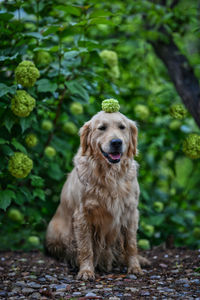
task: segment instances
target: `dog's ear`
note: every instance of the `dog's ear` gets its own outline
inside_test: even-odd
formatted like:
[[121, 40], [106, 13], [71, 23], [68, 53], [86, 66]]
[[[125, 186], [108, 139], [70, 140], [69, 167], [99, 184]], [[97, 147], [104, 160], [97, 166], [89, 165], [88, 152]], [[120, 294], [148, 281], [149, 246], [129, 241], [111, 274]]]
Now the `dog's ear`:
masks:
[[89, 146], [89, 135], [91, 130], [90, 125], [90, 121], [87, 122], [81, 127], [79, 132], [80, 136], [80, 140], [81, 146], [82, 154], [83, 156], [86, 152]]
[[128, 151], [128, 157], [132, 157], [136, 155], [137, 155], [138, 152], [137, 147], [137, 142], [138, 130], [135, 122], [130, 120], [129, 119], [130, 131], [130, 141]]

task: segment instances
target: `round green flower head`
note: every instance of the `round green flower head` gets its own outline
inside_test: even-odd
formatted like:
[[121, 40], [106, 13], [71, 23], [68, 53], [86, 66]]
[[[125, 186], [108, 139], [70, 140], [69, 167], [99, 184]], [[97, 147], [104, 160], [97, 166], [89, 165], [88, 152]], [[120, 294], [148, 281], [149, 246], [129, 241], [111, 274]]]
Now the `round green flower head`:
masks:
[[75, 102], [70, 105], [70, 110], [73, 115], [79, 115], [83, 113], [83, 108], [82, 104], [78, 102]]
[[150, 244], [148, 240], [146, 239], [140, 239], [138, 242], [139, 249], [140, 248], [145, 250], [149, 250], [150, 248]]
[[105, 63], [110, 67], [114, 67], [114, 66], [118, 65], [118, 57], [116, 52], [109, 50], [104, 50], [100, 52], [100, 56]]
[[28, 134], [25, 139], [25, 141], [28, 147], [31, 148], [35, 147], [37, 145], [38, 141], [38, 139], [36, 135], [34, 134]]
[[33, 167], [33, 162], [28, 156], [23, 153], [19, 152], [15, 152], [13, 156], [10, 159], [8, 165], [8, 169], [12, 176], [16, 177], [17, 178], [25, 178], [30, 172]]
[[45, 51], [38, 51], [35, 55], [34, 60], [36, 64], [37, 65], [41, 67], [44, 67], [50, 64], [52, 60], [52, 58], [49, 52]]
[[41, 125], [43, 130], [50, 131], [53, 129], [53, 123], [49, 120], [43, 120]]
[[50, 158], [54, 157], [56, 155], [56, 151], [53, 147], [49, 146], [46, 147], [44, 152], [47, 157]]
[[16, 115], [20, 117], [27, 117], [34, 108], [35, 106], [35, 99], [30, 96], [26, 91], [22, 90], [18, 90], [14, 96], [11, 101], [11, 109], [15, 115]]
[[192, 133], [187, 136], [187, 137], [183, 142], [183, 152], [190, 158], [195, 159], [200, 158], [200, 135], [193, 133]]
[[134, 109], [134, 111], [136, 115], [136, 117], [142, 120], [147, 120], [150, 114], [149, 109], [146, 105], [138, 104], [137, 104]]
[[176, 119], [179, 119], [180, 120], [185, 118], [187, 114], [187, 110], [185, 108], [182, 104], [173, 104], [170, 108], [170, 115]]
[[25, 87], [32, 87], [35, 83], [38, 78], [39, 78], [40, 74], [38, 69], [36, 68], [34, 63], [30, 61], [22, 61], [17, 67], [15, 71], [15, 78], [18, 84], [20, 84]]
[[63, 124], [63, 131], [68, 134], [73, 135], [77, 134], [78, 130], [77, 126], [72, 122], [67, 122]]
[[106, 113], [110, 113], [117, 112], [119, 111], [120, 107], [118, 100], [114, 99], [107, 99], [103, 101], [102, 102], [102, 110], [106, 112]]

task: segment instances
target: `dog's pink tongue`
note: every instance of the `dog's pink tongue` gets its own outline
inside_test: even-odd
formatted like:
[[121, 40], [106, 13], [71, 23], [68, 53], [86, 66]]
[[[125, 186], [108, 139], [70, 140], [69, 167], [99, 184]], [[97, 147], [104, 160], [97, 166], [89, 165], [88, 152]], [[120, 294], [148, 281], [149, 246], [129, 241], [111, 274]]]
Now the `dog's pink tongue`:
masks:
[[114, 160], [120, 159], [121, 155], [120, 153], [118, 154], [111, 154], [110, 152], [109, 156]]

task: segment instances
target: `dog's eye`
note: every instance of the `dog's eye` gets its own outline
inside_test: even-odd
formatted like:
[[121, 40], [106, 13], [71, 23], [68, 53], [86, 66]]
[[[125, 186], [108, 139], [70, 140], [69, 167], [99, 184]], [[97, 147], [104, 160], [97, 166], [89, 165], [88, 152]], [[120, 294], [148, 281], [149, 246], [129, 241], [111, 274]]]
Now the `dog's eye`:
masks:
[[106, 130], [106, 126], [105, 125], [101, 125], [103, 126], [98, 127], [99, 130], [104, 131]]
[[125, 126], [121, 124], [119, 127], [119, 129], [124, 130], [125, 128]]

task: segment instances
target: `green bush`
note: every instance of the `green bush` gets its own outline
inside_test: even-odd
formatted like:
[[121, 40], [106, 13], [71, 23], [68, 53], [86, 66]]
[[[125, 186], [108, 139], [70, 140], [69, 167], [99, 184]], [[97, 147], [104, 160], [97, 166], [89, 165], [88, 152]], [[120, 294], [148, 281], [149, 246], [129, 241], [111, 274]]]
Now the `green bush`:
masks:
[[[139, 246], [147, 248], [168, 241], [173, 235], [175, 246], [199, 247], [200, 198], [199, 191], [200, 180], [199, 173], [199, 146], [188, 144], [188, 135], [194, 134], [199, 137], [199, 131], [190, 115], [176, 109], [175, 113], [179, 120], [172, 118], [169, 108], [173, 103], [182, 103], [165, 68], [156, 55], [148, 41], [163, 38], [157, 30], [161, 23], [173, 36], [183, 55], [187, 56], [199, 80], [199, 69], [200, 57], [195, 47], [198, 43], [198, 34], [194, 34], [191, 41], [191, 32], [197, 32], [194, 21], [198, 6], [194, 3], [191, 9], [184, 0], [173, 10], [146, 0], [142, 1], [118, 1], [114, 3], [94, 1], [90, 6], [84, 0], [64, 2], [60, 0], [40, 1], [3, 1], [0, 17], [1, 32], [0, 61], [1, 66], [0, 73], [0, 154], [1, 158], [0, 169], [0, 209], [1, 249], [23, 249], [42, 248], [46, 227], [58, 204], [60, 192], [67, 175], [72, 169], [72, 159], [79, 145], [78, 129], [100, 109], [102, 100], [112, 98], [119, 99], [120, 111], [132, 119], [138, 121], [139, 133], [139, 181], [141, 190], [140, 211]], [[144, 25], [147, 20], [151, 24], [151, 30]], [[183, 152], [192, 153], [188, 159]], [[181, 13], [186, 5], [185, 16]]]

